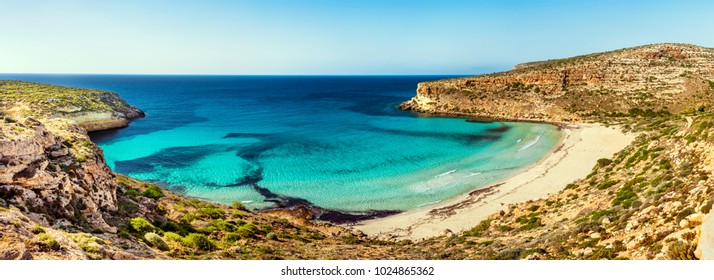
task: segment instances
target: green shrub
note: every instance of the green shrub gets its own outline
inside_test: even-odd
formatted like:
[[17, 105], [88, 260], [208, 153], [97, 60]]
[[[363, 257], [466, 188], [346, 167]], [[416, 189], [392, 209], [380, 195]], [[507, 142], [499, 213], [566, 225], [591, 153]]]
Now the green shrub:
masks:
[[210, 205], [206, 207], [195, 211], [195, 215], [196, 215], [200, 217], [216, 219], [221, 219], [225, 217], [225, 212], [224, 210], [211, 205]]
[[487, 219], [482, 221], [476, 226], [470, 230], [465, 232], [464, 235], [478, 237], [482, 236], [484, 232], [490, 228], [490, 225], [492, 221], [492, 219]]
[[144, 240], [150, 245], [162, 251], [166, 251], [170, 249], [168, 245], [158, 234], [151, 232], [147, 232], [144, 236]]
[[152, 184], [151, 186], [150, 184], [142, 194], [143, 196], [154, 199], [158, 199], [164, 197], [164, 195], [160, 187], [157, 186]]
[[237, 241], [241, 239], [241, 237], [238, 233], [234, 233], [230, 232], [232, 233], [228, 233], [223, 237], [223, 241], [226, 242], [233, 242]]
[[46, 247], [52, 250], [59, 250], [61, 247], [57, 240], [48, 234], [43, 232], [38, 234], [38, 237]]
[[695, 260], [697, 259], [694, 254], [695, 248], [696, 250], [696, 245], [691, 243], [687, 243], [680, 241], [678, 241], [671, 244], [668, 248], [667, 253], [670, 259], [677, 260]]
[[176, 233], [172, 232], [164, 232], [163, 236], [165, 240], [175, 242], [182, 243], [183, 239], [183, 237]]
[[179, 220], [183, 223], [190, 223], [198, 218], [198, 217], [194, 215], [189, 213], [182, 216]]
[[125, 194], [128, 196], [133, 196], [131, 197], [138, 196], [141, 194], [136, 190], [134, 189], [129, 189], [127, 190], [126, 190]]
[[605, 167], [611, 164], [612, 162], [612, 160], [606, 158], [602, 158], [597, 160], [597, 165], [600, 167]]
[[35, 224], [31, 230], [32, 233], [37, 234], [45, 233], [45, 231], [43, 227], [39, 224]]
[[626, 187], [624, 185], [617, 193], [615, 198], [611, 201], [613, 206], [617, 206], [619, 205], [624, 207], [625, 208], [630, 208], [637, 199], [638, 197], [636, 193], [634, 191], [631, 186]]
[[277, 241], [278, 239], [275, 233], [271, 232], [266, 235], [266, 239], [269, 240]]
[[238, 210], [245, 211], [247, 210], [245, 206], [240, 202], [233, 202], [231, 205], [231, 207]]
[[135, 231], [140, 233], [151, 232], [155, 231], [156, 229], [152, 224], [143, 218], [141, 217], [135, 217], [130, 220], [130, 224], [131, 226]]
[[242, 238], [251, 239], [251, 238], [255, 238], [256, 234], [260, 231], [258, 229], [255, 225], [251, 224], [246, 224], [239, 227], [235, 230], [235, 233]]
[[619, 183], [621, 181], [617, 180], [610, 180], [603, 182], [598, 185], [597, 188], [597, 189], [602, 190], [609, 188]]
[[209, 238], [202, 234], [198, 233], [192, 233], [187, 236], [183, 238], [183, 243], [185, 246], [206, 251], [211, 251], [216, 247], [213, 243]]

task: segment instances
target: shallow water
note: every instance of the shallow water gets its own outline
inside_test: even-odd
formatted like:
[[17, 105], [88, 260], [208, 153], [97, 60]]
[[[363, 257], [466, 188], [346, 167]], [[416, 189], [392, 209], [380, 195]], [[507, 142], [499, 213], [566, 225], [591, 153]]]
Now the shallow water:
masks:
[[147, 113], [147, 118], [135, 121], [126, 129], [92, 134], [92, 139], [101, 146], [110, 167], [114, 170], [140, 179], [157, 181], [163, 186], [186, 195], [223, 203], [242, 202], [249, 208], [273, 207], [275, 199], [267, 199], [257, 187], [283, 198], [298, 198], [323, 208], [347, 211], [382, 210], [406, 210], [433, 204], [505, 178], [534, 163], [554, 148], [560, 136], [556, 127], [543, 124], [494, 122], [490, 123], [470, 122], [457, 118], [422, 117], [395, 109], [395, 105], [414, 96], [417, 82], [445, 78], [436, 76], [326, 77], [230, 76], [127, 76], [105, 75], [0, 75], [0, 77], [114, 91]]

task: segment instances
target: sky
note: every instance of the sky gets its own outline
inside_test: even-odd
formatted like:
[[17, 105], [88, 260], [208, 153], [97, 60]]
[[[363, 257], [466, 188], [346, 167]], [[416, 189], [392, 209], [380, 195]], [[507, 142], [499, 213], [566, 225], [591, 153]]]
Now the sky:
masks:
[[179, 0], [25, 1], [0, 0], [0, 73], [149, 74], [304, 75], [390, 75], [428, 74], [465, 75], [507, 70], [516, 63], [566, 57], [661, 42], [690, 43], [713, 48], [714, 1], [613, 1], [609, 0], [589, 1], [512, 1], [330, 0], [183, 1]]

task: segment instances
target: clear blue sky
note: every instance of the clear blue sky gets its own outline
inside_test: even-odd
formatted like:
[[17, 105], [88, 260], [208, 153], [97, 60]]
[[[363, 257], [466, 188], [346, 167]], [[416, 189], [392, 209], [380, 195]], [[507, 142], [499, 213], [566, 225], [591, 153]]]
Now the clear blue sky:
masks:
[[682, 42], [714, 47], [714, 1], [486, 1], [355, 0], [295, 1], [133, 1], [24, 1], [0, 0], [0, 73], [97, 73], [252, 74], [473, 74], [507, 69], [519, 62], [556, 58], [660, 42]]

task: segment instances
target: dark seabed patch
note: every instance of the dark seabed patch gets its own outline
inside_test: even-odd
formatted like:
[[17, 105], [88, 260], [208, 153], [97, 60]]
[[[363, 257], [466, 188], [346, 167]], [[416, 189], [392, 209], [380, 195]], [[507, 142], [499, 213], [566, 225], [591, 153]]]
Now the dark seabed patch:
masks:
[[414, 131], [394, 129], [389, 129], [373, 127], [369, 130], [373, 131], [404, 136], [417, 137], [425, 137], [459, 142], [465, 144], [472, 144], [484, 141], [496, 141], [501, 139], [501, 136], [492, 133], [490, 134], [481, 134], [459, 133], [446, 133], [434, 132]]
[[156, 153], [149, 156], [135, 159], [115, 162], [115, 171], [119, 173], [128, 174], [146, 172], [154, 172], [156, 166], [162, 166], [166, 168], [180, 168], [189, 166], [194, 164], [199, 160], [211, 154], [225, 150], [225, 148], [217, 145], [206, 145], [204, 146], [175, 147], [164, 149]]
[[151, 111], [147, 111], [144, 118], [135, 120], [130, 123], [131, 129], [115, 129], [88, 133], [92, 141], [98, 144], [107, 144], [117, 139], [140, 135], [149, 134], [154, 132], [173, 129], [195, 123], [205, 122], [209, 120], [205, 117], [197, 116], [193, 110], [188, 108], [184, 109], [180, 108], [172, 110], [159, 110], [163, 113], [159, 115], [154, 115]]
[[493, 120], [485, 119], [468, 119], [464, 120], [467, 122], [474, 123], [486, 124], [490, 124], [494, 122]]
[[317, 206], [305, 199], [275, 194], [266, 188], [260, 187], [257, 183], [250, 186], [262, 196], [265, 197], [265, 201], [275, 203], [278, 207], [263, 209], [263, 211], [278, 209], [294, 209], [303, 207], [308, 209], [313, 215], [316, 220], [327, 221], [336, 224], [352, 224], [361, 221], [372, 219], [385, 217], [401, 213], [401, 211], [393, 210], [371, 210], [360, 212], [348, 212], [331, 209], [328, 209]]
[[504, 133], [510, 130], [511, 128], [510, 126], [506, 125], [501, 125], [501, 126], [493, 128], [490, 128], [486, 130], [487, 132], [492, 133]]

